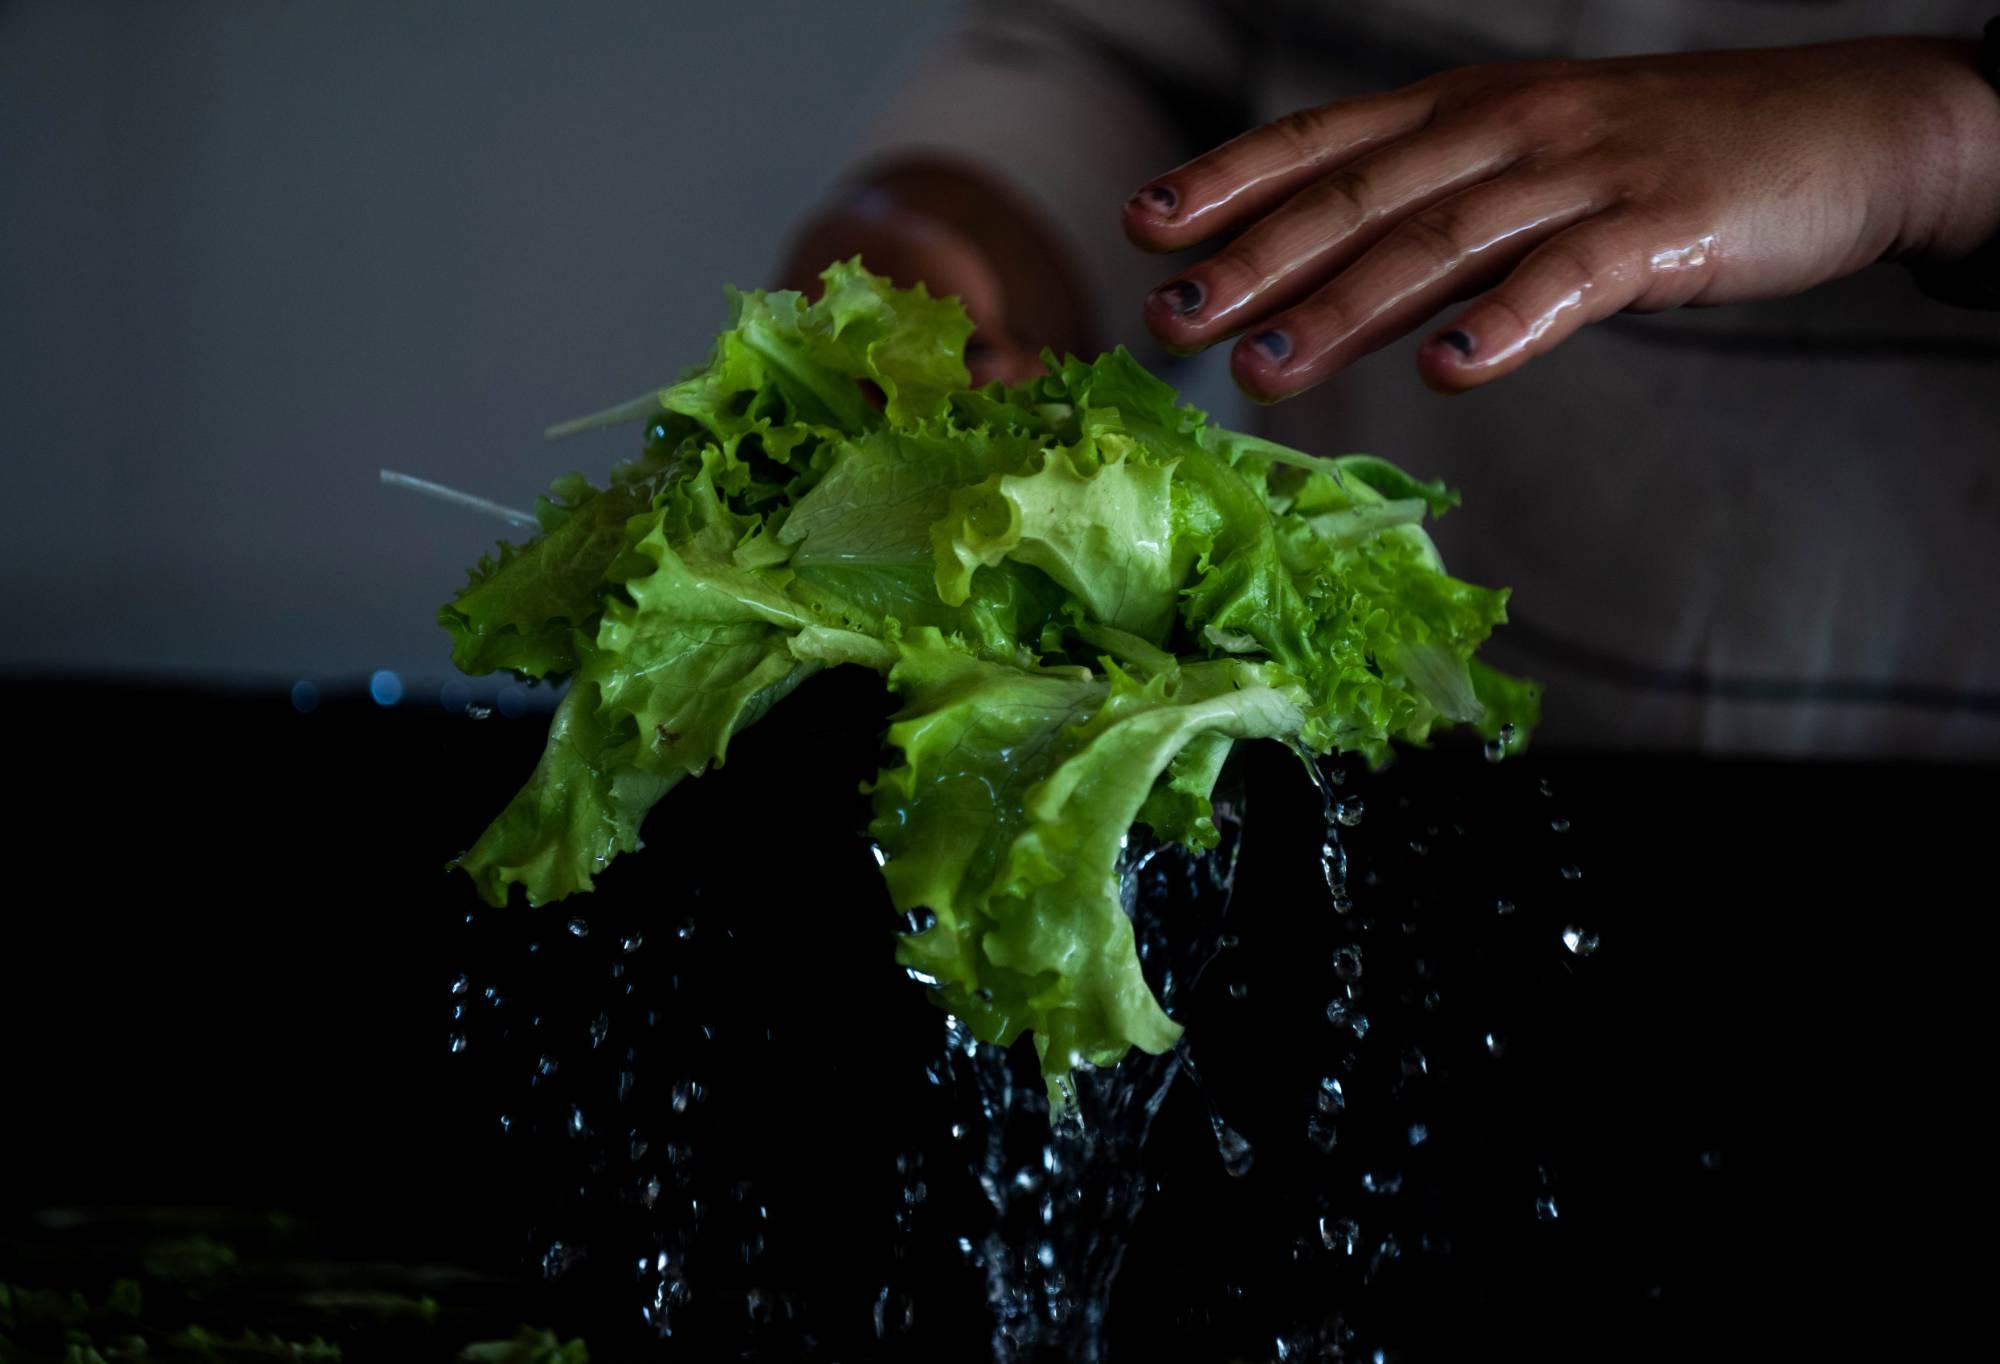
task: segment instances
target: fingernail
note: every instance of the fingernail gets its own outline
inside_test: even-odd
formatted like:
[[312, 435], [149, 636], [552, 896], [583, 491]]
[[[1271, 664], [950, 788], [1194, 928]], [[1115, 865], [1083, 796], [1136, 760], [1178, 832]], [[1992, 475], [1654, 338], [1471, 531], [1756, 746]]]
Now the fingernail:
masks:
[[1197, 312], [1204, 302], [1204, 292], [1198, 284], [1190, 280], [1177, 280], [1161, 286], [1154, 291], [1153, 297], [1175, 314], [1184, 317]]
[[1452, 347], [1465, 356], [1470, 357], [1474, 350], [1474, 341], [1465, 331], [1454, 329], [1439, 335], [1436, 340]]
[[1284, 331], [1270, 330], [1251, 335], [1248, 343], [1274, 362], [1282, 362], [1289, 358], [1293, 348], [1291, 339]]
[[1172, 189], [1165, 186], [1149, 186], [1132, 195], [1131, 202], [1144, 210], [1162, 217], [1172, 217], [1178, 205], [1178, 196]]

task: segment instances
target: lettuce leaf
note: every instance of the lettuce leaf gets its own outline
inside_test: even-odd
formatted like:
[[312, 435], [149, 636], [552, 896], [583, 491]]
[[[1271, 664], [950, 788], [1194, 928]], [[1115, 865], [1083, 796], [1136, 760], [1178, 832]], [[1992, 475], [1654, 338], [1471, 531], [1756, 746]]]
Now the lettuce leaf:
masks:
[[1384, 760], [1395, 742], [1424, 743], [1438, 727], [1467, 723], [1514, 752], [1538, 718], [1539, 688], [1481, 665], [1474, 653], [1505, 616], [1507, 593], [1451, 579], [1422, 521], [1458, 504], [1456, 494], [1369, 455], [1322, 457], [1215, 427], [1121, 349], [1093, 360], [1047, 355], [1048, 373], [1016, 388], [969, 389], [961, 352], [971, 329], [956, 301], [895, 289], [855, 261], [830, 266], [818, 302], [788, 292], [739, 292], [707, 362], [664, 389], [554, 430], [644, 421], [645, 450], [600, 492], [572, 474], [538, 505], [542, 536], [485, 561], [441, 616], [460, 668], [571, 679], [535, 773], [459, 863], [494, 905], [519, 885], [532, 905], [584, 891], [617, 855], [638, 850], [644, 816], [681, 781], [725, 764], [731, 738], [824, 667], [865, 666], [903, 701], [886, 737], [893, 757], [869, 786], [889, 905], [924, 927], [896, 938], [895, 958], [984, 1042], [1033, 1037], [1058, 1114], [1076, 1067], [1112, 1065], [1133, 1046], [1158, 1053], [1180, 1036], [1145, 983], [1117, 886], [1116, 857], [1135, 822], [1196, 849], [1215, 843], [1211, 793], [1235, 742], [1255, 738]]

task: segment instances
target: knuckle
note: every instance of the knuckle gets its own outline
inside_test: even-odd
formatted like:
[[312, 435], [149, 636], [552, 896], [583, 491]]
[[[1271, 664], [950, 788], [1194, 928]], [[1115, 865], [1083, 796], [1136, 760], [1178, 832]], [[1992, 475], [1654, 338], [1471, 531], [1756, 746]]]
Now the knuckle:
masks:
[[1302, 203], [1317, 219], [1330, 220], [1339, 228], [1348, 229], [1358, 226], [1368, 218], [1375, 198], [1373, 187], [1365, 170], [1344, 169], [1326, 177], [1308, 191]]
[[1291, 112], [1266, 125], [1272, 138], [1297, 161], [1311, 161], [1323, 154], [1326, 144], [1327, 107], [1321, 106]]
[[1514, 337], [1526, 337], [1532, 329], [1525, 310], [1515, 301], [1511, 290], [1503, 288], [1488, 294], [1479, 302], [1481, 316], [1474, 322], [1479, 332]]
[[1405, 222], [1397, 234], [1404, 248], [1439, 267], [1457, 263], [1473, 246], [1471, 230], [1462, 208], [1446, 204], [1426, 209]]
[[1565, 141], [1592, 136], [1599, 129], [1604, 103], [1599, 82], [1591, 77], [1563, 72], [1552, 72], [1496, 96], [1494, 115], [1503, 124], [1514, 131], [1548, 141]]
[[1542, 264], [1547, 277], [1567, 287], [1578, 287], [1596, 282], [1607, 277], [1611, 269], [1611, 257], [1603, 246], [1592, 240], [1570, 240], [1559, 238], [1549, 244]]
[[1344, 287], [1337, 281], [1318, 291], [1290, 310], [1273, 319], [1269, 325], [1282, 328], [1296, 335], [1301, 353], [1310, 356], [1321, 354], [1355, 329], [1346, 305]]

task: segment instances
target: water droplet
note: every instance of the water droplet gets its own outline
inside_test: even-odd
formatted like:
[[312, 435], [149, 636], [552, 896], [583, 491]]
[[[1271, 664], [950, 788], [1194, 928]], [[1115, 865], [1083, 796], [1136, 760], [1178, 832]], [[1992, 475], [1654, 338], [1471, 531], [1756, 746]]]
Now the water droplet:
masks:
[[1553, 833], [1567, 833], [1571, 826], [1570, 821], [1565, 818], [1557, 817], [1550, 821], [1550, 828]]
[[694, 936], [696, 929], [696, 920], [692, 917], [688, 917], [682, 921], [675, 931], [677, 939], [684, 942], [689, 940]]
[[1565, 946], [1571, 953], [1579, 957], [1585, 957], [1595, 952], [1600, 944], [1599, 935], [1593, 931], [1573, 924], [1563, 929], [1562, 940]]
[[650, 1144], [640, 1133], [636, 1128], [630, 1131], [628, 1151], [630, 1160], [636, 1162], [642, 1159], [649, 1149]]
[[1365, 815], [1365, 806], [1361, 797], [1350, 797], [1336, 802], [1334, 808], [1335, 818], [1340, 825], [1347, 827], [1354, 827], [1359, 825]]
[[1722, 1155], [1719, 1150], [1711, 1149], [1701, 1152], [1698, 1158], [1700, 1166], [1704, 1169], [1712, 1171], [1720, 1169], [1722, 1164]]
[[1343, 981], [1354, 981], [1363, 975], [1363, 961], [1361, 949], [1357, 946], [1349, 945], [1339, 949], [1333, 954], [1332, 963], [1336, 976]]
[[1513, 914], [1516, 908], [1513, 902], [1503, 898], [1495, 901], [1494, 908], [1498, 915], [1504, 916]]
[[484, 720], [490, 718], [494, 712], [494, 707], [474, 702], [469, 702], [464, 708], [464, 714], [469, 718], [476, 720]]
[[1557, 1220], [1559, 1215], [1555, 1199], [1551, 1195], [1543, 1194], [1538, 1196], [1535, 1201], [1535, 1213], [1537, 1220], [1546, 1222]]
[[621, 938], [621, 951], [628, 955], [637, 952], [644, 943], [643, 932], [635, 930]]
[[1413, 1147], [1424, 1145], [1428, 1140], [1429, 1134], [1427, 1125], [1422, 1123], [1414, 1123], [1409, 1126], [1407, 1137], [1409, 1145]]
[[536, 1069], [539, 1074], [546, 1076], [555, 1074], [559, 1068], [559, 1062], [553, 1057], [544, 1055], [539, 1058]]
[[498, 1118], [504, 1134], [511, 1134], [513, 1126], [513, 1119], [508, 1114], [503, 1114]]
[[873, 1319], [876, 1337], [880, 1339], [907, 1334], [913, 1325], [914, 1305], [908, 1295], [894, 1292], [890, 1286], [884, 1285], [878, 1294], [873, 1310]]
[[1315, 1094], [1315, 1104], [1320, 1113], [1336, 1113], [1346, 1110], [1346, 1100], [1342, 1083], [1338, 1078], [1330, 1075], [1321, 1078]]
[[1329, 1022], [1349, 1030], [1357, 1039], [1365, 1037], [1371, 1025], [1368, 1017], [1348, 1000], [1337, 998], [1329, 1002], [1326, 1012]]
[[1232, 933], [1225, 933], [1218, 938], [1218, 948], [1226, 950], [1240, 946], [1241, 940], [1239, 935]]
[[1573, 881], [1579, 880], [1582, 874], [1580, 867], [1573, 865], [1565, 865], [1560, 869], [1560, 874], [1564, 880]]
[[1359, 1224], [1352, 1218], [1330, 1219], [1323, 1215], [1319, 1219], [1319, 1229], [1322, 1242], [1326, 1249], [1348, 1255], [1354, 1254], [1359, 1242], [1360, 1230]]
[[553, 1280], [563, 1276], [582, 1256], [582, 1251], [573, 1251], [558, 1240], [550, 1244], [542, 1257], [541, 1266], [546, 1279]]
[[600, 1012], [589, 1024], [589, 1034], [591, 1045], [593, 1049], [601, 1046], [607, 1036], [610, 1023], [607, 1012]]
[[1428, 1062], [1425, 1055], [1420, 1049], [1410, 1048], [1403, 1055], [1400, 1062], [1402, 1074], [1407, 1078], [1428, 1073]]
[[1228, 992], [1231, 997], [1237, 999], [1246, 998], [1249, 992], [1249, 986], [1242, 982], [1232, 982], [1227, 987]]
[[1218, 1114], [1211, 1113], [1210, 1120], [1225, 1173], [1233, 1178], [1241, 1178], [1249, 1173], [1254, 1163], [1254, 1150], [1250, 1142], [1232, 1127], [1225, 1123]]
[[1427, 855], [1429, 848], [1427, 843], [1421, 840], [1409, 840], [1408, 845], [1409, 851], [1413, 854], [1419, 856]]
[[1403, 1182], [1403, 1177], [1400, 1172], [1386, 1171], [1368, 1171], [1361, 1176], [1361, 1186], [1364, 1192], [1379, 1196], [1392, 1196], [1400, 1192]]
[[1491, 1031], [1484, 1034], [1483, 1043], [1486, 1050], [1491, 1056], [1498, 1057], [1502, 1055], [1506, 1048], [1506, 1042], [1503, 1036], [1497, 1032]]
[[464, 1034], [454, 1034], [450, 1035], [449, 1044], [450, 1051], [455, 1054], [464, 1051], [467, 1045], [467, 1040]]
[[462, 973], [455, 977], [450, 986], [450, 993], [454, 996], [465, 995], [470, 987], [469, 977]]
[[1315, 1114], [1308, 1117], [1306, 1125], [1307, 1140], [1323, 1154], [1330, 1154], [1338, 1144], [1338, 1130], [1336, 1124], [1319, 1114]]
[[583, 1136], [586, 1132], [586, 1126], [585, 1119], [580, 1107], [572, 1104], [567, 1126], [572, 1136]]
[[904, 932], [911, 935], [920, 935], [929, 931], [936, 926], [937, 918], [936, 913], [927, 907], [919, 907], [908, 912], [903, 916], [905, 924]]
[[691, 1079], [686, 1079], [676, 1083], [672, 1090], [671, 1105], [675, 1113], [684, 1113], [692, 1106], [700, 1102], [705, 1096], [705, 1089], [699, 1082]]
[[568, 921], [567, 926], [568, 932], [573, 936], [580, 939], [588, 936], [589, 928], [587, 921], [580, 917]]

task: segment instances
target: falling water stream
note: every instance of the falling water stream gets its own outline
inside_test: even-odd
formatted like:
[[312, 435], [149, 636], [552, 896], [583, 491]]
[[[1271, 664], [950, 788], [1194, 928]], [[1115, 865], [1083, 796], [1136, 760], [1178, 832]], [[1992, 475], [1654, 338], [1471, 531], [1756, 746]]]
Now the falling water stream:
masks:
[[[1534, 933], [1573, 972], [1600, 948], [1599, 931], [1573, 899], [1582, 873], [1563, 853], [1569, 830], [1545, 787], [1535, 794], [1553, 876], [1496, 866], [1443, 904], [1424, 900], [1426, 869], [1460, 858], [1465, 828], [1397, 797], [1379, 809], [1329, 764], [1305, 760], [1320, 805], [1317, 890], [1284, 918], [1237, 905], [1245, 826], [1241, 795], [1217, 803], [1218, 848], [1198, 856], [1133, 833], [1119, 872], [1143, 967], [1169, 1014], [1191, 1026], [1176, 1050], [1078, 1074], [1075, 1115], [1053, 1127], [1032, 1049], [983, 1046], [913, 986], [875, 1021], [846, 1020], [802, 999], [814, 981], [741, 930], [721, 881], [691, 886], [674, 914], [607, 900], [584, 913], [468, 915], [467, 967], [450, 980], [451, 1052], [476, 1062], [501, 1138], [519, 1146], [533, 1263], [550, 1284], [589, 1279], [592, 1312], [619, 1312], [659, 1358], [887, 1358], [963, 1357], [938, 1341], [982, 1339], [994, 1364], [1114, 1358], [1135, 1250], [1206, 1288], [1156, 1309], [1232, 1345], [1236, 1357], [1293, 1361], [1398, 1357], [1368, 1309], [1412, 1263], [1449, 1261], [1462, 1187], [1443, 1177], [1434, 1152], [1467, 1148], [1459, 1091], [1485, 1093], [1513, 1043], [1504, 983], [1482, 978], [1476, 952], [1452, 950], [1448, 927], [1477, 919], [1466, 941], [1512, 941]], [[1221, 1208], [1239, 1208], [1259, 1239], [1242, 1255], [1218, 1249], [1208, 1273], [1159, 1249]], [[1479, 1197], [1518, 1177], [1520, 1222], [1552, 1226], [1567, 1213], [1558, 1162], [1530, 1151]], [[1184, 1152], [1188, 1122], [1205, 1126], [1207, 1172], [1171, 1163], [1155, 1137]], [[1452, 1006], [1460, 988], [1486, 1012], [1472, 1017]], [[763, 988], [798, 1006], [774, 1016]]]

